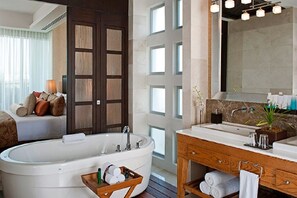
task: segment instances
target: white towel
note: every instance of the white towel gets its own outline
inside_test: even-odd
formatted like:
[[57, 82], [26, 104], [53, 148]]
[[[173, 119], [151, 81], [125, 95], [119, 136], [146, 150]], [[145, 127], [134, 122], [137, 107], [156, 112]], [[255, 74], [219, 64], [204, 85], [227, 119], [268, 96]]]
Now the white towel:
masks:
[[63, 134], [62, 141], [62, 142], [66, 144], [69, 143], [77, 142], [85, 140], [85, 134], [83, 133], [77, 133], [79, 134], [64, 135]]
[[126, 178], [125, 177], [123, 174], [119, 174], [121, 175], [116, 176], [118, 180], [118, 182], [124, 182]]
[[227, 181], [223, 183], [217, 184], [219, 185], [213, 186], [211, 188], [211, 192], [210, 194], [215, 198], [221, 198], [231, 194], [239, 191], [239, 178], [234, 178], [232, 179]]
[[244, 170], [240, 170], [240, 189], [239, 198], [257, 198], [259, 182], [259, 176], [255, 174]]
[[114, 176], [118, 176], [122, 173], [121, 172], [120, 168], [114, 165], [109, 162], [107, 162], [103, 164], [102, 168], [102, 172], [104, 173], [106, 169], [107, 168], [108, 168], [107, 173], [108, 173]]
[[211, 189], [211, 187], [205, 182], [207, 181], [202, 181], [199, 186], [201, 192], [205, 194], [210, 195]]
[[119, 182], [118, 178], [117, 177], [112, 175], [108, 173], [106, 173], [104, 178], [102, 178], [105, 182], [111, 185], [111, 184], [115, 184]]
[[232, 175], [231, 175], [218, 171], [211, 171], [213, 172], [206, 173], [205, 176], [205, 180], [209, 186], [215, 186], [220, 183], [223, 183], [234, 178], [236, 177]]

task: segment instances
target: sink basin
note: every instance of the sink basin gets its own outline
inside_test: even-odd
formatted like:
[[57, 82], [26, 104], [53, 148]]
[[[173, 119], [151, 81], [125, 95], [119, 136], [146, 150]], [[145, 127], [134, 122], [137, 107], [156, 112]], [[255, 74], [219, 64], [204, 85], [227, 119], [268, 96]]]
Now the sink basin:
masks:
[[273, 144], [273, 149], [276, 150], [280, 150], [288, 152], [296, 152], [297, 150], [297, 136], [295, 136], [290, 138], [289, 138], [275, 142]]
[[254, 130], [260, 128], [251, 126], [238, 124], [226, 122], [224, 122], [220, 124], [208, 124], [198, 125], [192, 126], [192, 131], [194, 131], [205, 134], [209, 137], [220, 137], [228, 139], [233, 139], [247, 143], [249, 140], [248, 136], [250, 132], [256, 131]]

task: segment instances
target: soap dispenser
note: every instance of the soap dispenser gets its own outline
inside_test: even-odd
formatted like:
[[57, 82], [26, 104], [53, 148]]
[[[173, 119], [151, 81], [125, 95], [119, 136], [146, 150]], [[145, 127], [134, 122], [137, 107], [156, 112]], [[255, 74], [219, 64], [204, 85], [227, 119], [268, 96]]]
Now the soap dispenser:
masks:
[[213, 123], [217, 124], [222, 123], [222, 113], [219, 113], [217, 108], [214, 113], [211, 113], [211, 123]]

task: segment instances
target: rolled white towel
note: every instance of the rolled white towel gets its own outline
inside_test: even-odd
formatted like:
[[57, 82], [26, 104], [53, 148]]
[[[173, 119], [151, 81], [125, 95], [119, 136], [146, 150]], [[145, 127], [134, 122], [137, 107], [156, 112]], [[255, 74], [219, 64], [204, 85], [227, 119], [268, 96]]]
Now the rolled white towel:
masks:
[[210, 195], [211, 189], [211, 187], [205, 182], [207, 181], [202, 181], [199, 186], [201, 192], [207, 195]]
[[123, 174], [121, 174], [117, 176], [118, 181], [120, 182], [124, 182], [126, 178], [125, 177]]
[[83, 133], [77, 133], [79, 134], [64, 135], [63, 134], [62, 141], [63, 143], [68, 144], [66, 143], [71, 143], [85, 140], [85, 134]]
[[206, 173], [205, 176], [205, 180], [210, 187], [215, 186], [220, 183], [223, 183], [231, 179], [235, 178], [235, 176], [231, 175], [218, 171], [211, 171], [213, 172]]
[[217, 184], [219, 185], [213, 186], [212, 185], [211, 190], [210, 194], [215, 198], [220, 198], [231, 194], [239, 191], [239, 178], [236, 177], [223, 183]]
[[121, 174], [121, 172], [120, 168], [114, 165], [109, 162], [107, 162], [103, 164], [102, 169], [103, 175], [105, 171], [108, 167], [107, 173], [108, 173], [114, 176], [117, 176]]
[[115, 184], [119, 182], [119, 181], [117, 177], [112, 175], [108, 173], [106, 173], [104, 178], [103, 178], [105, 182], [111, 185], [111, 184]]

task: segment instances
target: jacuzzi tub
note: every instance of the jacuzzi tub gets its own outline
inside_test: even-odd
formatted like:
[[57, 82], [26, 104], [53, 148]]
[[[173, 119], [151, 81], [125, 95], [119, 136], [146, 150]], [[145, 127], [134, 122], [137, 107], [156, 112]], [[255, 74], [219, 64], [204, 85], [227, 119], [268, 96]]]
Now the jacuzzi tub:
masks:
[[[2, 178], [3, 189], [5, 198], [88, 198], [97, 196], [82, 183], [81, 175], [97, 171], [106, 162], [110, 162], [118, 166], [125, 166], [143, 176], [143, 181], [134, 190], [132, 196], [138, 195], [145, 190], [148, 184], [151, 171], [152, 155], [154, 147], [154, 141], [149, 137], [131, 134], [131, 140], [132, 150], [128, 151], [116, 152], [116, 145], [120, 144], [122, 149], [125, 149], [126, 139], [126, 134], [118, 133], [111, 133], [107, 134], [103, 134], [86, 136], [85, 140], [77, 142], [64, 144], [61, 139], [36, 142], [13, 147], [2, 152], [0, 156], [0, 167]], [[113, 198], [122, 198], [128, 189], [123, 189], [112, 194]], [[142, 140], [139, 149], [136, 148], [136, 142]]]

